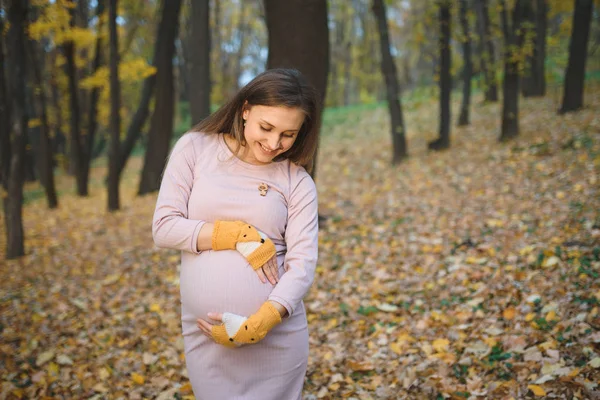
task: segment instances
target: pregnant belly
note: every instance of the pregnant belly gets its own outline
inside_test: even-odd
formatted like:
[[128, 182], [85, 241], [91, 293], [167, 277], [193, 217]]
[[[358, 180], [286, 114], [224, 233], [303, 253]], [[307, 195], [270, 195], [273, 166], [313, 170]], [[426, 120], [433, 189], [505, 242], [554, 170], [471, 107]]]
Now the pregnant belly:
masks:
[[[237, 251], [228, 250], [224, 251], [206, 251], [198, 255], [184, 253], [180, 273], [180, 287], [182, 307], [182, 319], [191, 321], [200, 318], [208, 319], [207, 312], [230, 312], [247, 316], [257, 311], [261, 304], [266, 301], [274, 287], [269, 283], [263, 284], [259, 279], [257, 274]], [[280, 277], [282, 271], [283, 255], [278, 258], [280, 269]]]

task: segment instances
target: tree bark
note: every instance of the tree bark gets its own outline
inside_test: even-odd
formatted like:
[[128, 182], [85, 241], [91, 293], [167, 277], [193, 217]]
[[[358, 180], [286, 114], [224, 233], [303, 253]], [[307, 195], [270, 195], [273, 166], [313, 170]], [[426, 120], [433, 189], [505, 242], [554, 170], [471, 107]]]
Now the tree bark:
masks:
[[114, 211], [119, 209], [119, 190], [120, 172], [119, 167], [120, 153], [120, 89], [118, 72], [119, 62], [118, 37], [116, 18], [117, 20], [118, 0], [110, 0], [109, 9], [109, 19], [110, 55], [110, 88], [111, 110], [111, 139], [109, 157], [108, 192], [108, 211]]
[[190, 85], [189, 98], [191, 117], [191, 126], [195, 125], [210, 114], [210, 93], [211, 89], [210, 76], [210, 51], [211, 47], [210, 34], [209, 0], [192, 0], [191, 5], [191, 17], [188, 26], [188, 43], [194, 45], [187, 52], [187, 56], [189, 63], [188, 75]]
[[397, 164], [407, 157], [405, 130], [404, 122], [400, 98], [400, 90], [397, 77], [397, 72], [395, 64], [390, 51], [390, 44], [386, 14], [386, 9], [383, 0], [373, 0], [372, 9], [377, 21], [380, 41], [381, 61], [381, 71], [385, 79], [386, 87], [387, 100], [391, 123], [391, 132], [393, 149], [392, 164]]
[[174, 105], [173, 58], [175, 50], [175, 42], [179, 25], [178, 20], [182, 0], [164, 0], [162, 4], [162, 16], [160, 24], [157, 47], [158, 51], [155, 58], [157, 68], [156, 81], [156, 99], [154, 111], [152, 116], [143, 168], [138, 192], [140, 195], [157, 191], [160, 185], [160, 178], [168, 155], [173, 129]]
[[532, 3], [527, 2], [525, 6], [525, 15], [524, 19], [530, 21], [535, 30], [533, 42], [533, 54], [527, 60], [526, 74], [523, 79], [522, 92], [525, 97], [544, 96], [546, 91], [545, 74], [545, 60], [546, 46], [547, 24], [547, 0], [535, 0], [535, 11]]
[[470, 122], [470, 115], [469, 115], [471, 99], [471, 80], [473, 67], [472, 64], [470, 31], [467, 16], [467, 0], [460, 0], [460, 21], [464, 37], [463, 48], [464, 63], [463, 72], [463, 95], [460, 114], [458, 122], [458, 126], [468, 125]]
[[[294, 68], [299, 70], [316, 89], [320, 95], [322, 108], [325, 99], [329, 66], [329, 37], [327, 21], [327, 0], [264, 0], [268, 33], [269, 52], [267, 62], [267, 68]], [[313, 179], [316, 179], [316, 154], [312, 172]]]
[[[76, 176], [77, 194], [80, 196], [88, 196], [88, 175], [84, 174], [85, 155], [81, 152], [83, 148], [82, 144], [83, 140], [81, 136], [80, 125], [80, 114], [79, 91], [77, 79], [77, 69], [75, 63], [75, 46], [73, 41], [63, 44], [63, 52], [66, 60], [65, 65], [65, 69], [68, 79], [70, 98], [70, 116], [71, 114], [70, 126], [71, 142], [70, 140], [71, 170]], [[71, 27], [75, 27], [75, 20], [74, 9], [69, 10], [71, 18]]]
[[[10, 166], [11, 150], [11, 144], [10, 133], [11, 125], [10, 118], [11, 114], [9, 97], [10, 98], [6, 69], [7, 65], [5, 58], [4, 38], [0, 36], [0, 182], [2, 186], [0, 190], [3, 194], [0, 197], [5, 198], [5, 192], [8, 188], [8, 178]], [[5, 27], [4, 20], [4, 16], [0, 16], [0, 32], [4, 32]], [[8, 204], [4, 202], [5, 207]]]
[[483, 28], [484, 36], [482, 39], [484, 42], [484, 51], [482, 55], [482, 60], [485, 65], [484, 70], [485, 74], [485, 92], [484, 96], [486, 102], [496, 102], [498, 99], [498, 93], [496, 75], [495, 57], [491, 29], [491, 25], [488, 8], [488, 0], [476, 0], [476, 9]]
[[25, 80], [27, 67], [26, 62], [25, 51], [27, 24], [27, 16], [29, 5], [27, 0], [11, 0], [7, 14], [9, 27], [8, 39], [9, 53], [11, 57], [10, 72], [8, 81], [11, 86], [12, 111], [14, 119], [12, 138], [12, 154], [9, 168], [8, 185], [8, 196], [4, 198], [5, 206], [5, 218], [7, 238], [7, 247], [6, 258], [10, 259], [19, 257], [24, 255], [24, 234], [22, 220], [22, 214], [25, 148], [28, 121], [25, 98], [26, 87]]
[[439, 41], [440, 63], [440, 114], [439, 137], [434, 141], [427, 144], [430, 150], [442, 150], [450, 147], [450, 126], [451, 122], [450, 97], [452, 84], [450, 70], [451, 63], [450, 40], [451, 25], [450, 10], [450, 4], [449, 0], [439, 0], [439, 7], [440, 36]]
[[[98, 88], [93, 88], [90, 93], [89, 98], [88, 125], [87, 136], [86, 134], [83, 149], [85, 162], [82, 167], [84, 171], [82, 173], [89, 177], [91, 162], [94, 158], [93, 151], [97, 128], [97, 117], [99, 96], [100, 92]], [[97, 37], [96, 39], [94, 60], [92, 66], [92, 74], [96, 72], [101, 66], [103, 56], [102, 47], [102, 37], [101, 32], [103, 28], [103, 19], [99, 17], [105, 12], [105, 0], [97, 0], [96, 13], [98, 17]]]
[[512, 14], [512, 27], [509, 22], [507, 8], [505, 0], [501, 0], [502, 9], [501, 14], [504, 39], [504, 69], [503, 92], [503, 100], [502, 123], [500, 141], [507, 141], [519, 135], [519, 70], [518, 61], [513, 58], [513, 51], [517, 53], [521, 49], [523, 41], [523, 32], [521, 28], [522, 21], [524, 14], [523, 0], [516, 0]]
[[564, 91], [562, 105], [559, 111], [559, 115], [583, 108], [584, 91], [585, 69], [587, 57], [587, 51], [593, 5], [593, 0], [575, 0], [575, 7], [573, 17], [572, 31], [569, 48], [569, 60], [565, 75]]
[[[43, 69], [45, 64], [44, 60], [45, 54], [42, 48], [38, 51], [37, 42], [28, 40], [28, 49], [30, 54], [31, 64], [35, 84], [39, 89], [39, 109], [38, 114], [41, 122], [39, 143], [37, 149], [36, 159], [38, 160], [38, 172], [40, 181], [45, 189], [49, 209], [58, 208], [58, 202], [54, 178], [54, 169], [52, 144], [49, 135], [50, 130], [47, 115], [47, 105], [42, 74]], [[39, 51], [40, 57], [37, 56]]]

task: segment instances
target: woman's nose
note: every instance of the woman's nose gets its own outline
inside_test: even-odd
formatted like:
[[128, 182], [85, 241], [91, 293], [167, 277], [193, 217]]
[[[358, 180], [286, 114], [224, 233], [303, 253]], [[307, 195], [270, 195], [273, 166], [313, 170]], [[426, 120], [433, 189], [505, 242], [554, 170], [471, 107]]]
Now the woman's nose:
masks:
[[268, 143], [270, 150], [275, 150], [279, 149], [280, 145], [280, 138], [278, 134], [276, 137], [273, 137], [269, 138]]

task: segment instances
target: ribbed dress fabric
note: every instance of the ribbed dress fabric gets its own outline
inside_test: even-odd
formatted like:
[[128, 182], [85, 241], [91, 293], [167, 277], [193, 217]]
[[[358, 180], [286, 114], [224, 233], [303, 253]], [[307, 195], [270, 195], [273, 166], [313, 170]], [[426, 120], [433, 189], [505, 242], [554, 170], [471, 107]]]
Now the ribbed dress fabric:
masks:
[[[203, 400], [253, 399], [268, 400], [301, 400], [308, 357], [308, 334], [305, 310], [302, 300], [313, 282], [318, 252], [317, 194], [315, 184], [305, 169], [287, 160], [261, 165], [249, 164], [236, 157], [227, 146], [222, 135], [191, 132], [182, 136], [174, 146], [163, 175], [153, 220], [153, 235], [156, 246], [181, 250], [180, 284], [182, 329], [188, 374], [196, 398]], [[243, 220], [269, 236], [276, 246], [280, 278], [278, 285], [263, 284], [245, 259], [236, 250], [196, 251], [197, 236], [204, 223], [217, 220]], [[207, 312], [230, 312], [246, 316], [253, 314], [267, 299], [276, 301], [287, 308], [289, 315], [259, 343], [232, 349], [219, 345], [202, 334], [196, 323], [197, 318], [208, 319]], [[258, 187], [262, 182], [268, 185], [267, 196], [261, 196]]]

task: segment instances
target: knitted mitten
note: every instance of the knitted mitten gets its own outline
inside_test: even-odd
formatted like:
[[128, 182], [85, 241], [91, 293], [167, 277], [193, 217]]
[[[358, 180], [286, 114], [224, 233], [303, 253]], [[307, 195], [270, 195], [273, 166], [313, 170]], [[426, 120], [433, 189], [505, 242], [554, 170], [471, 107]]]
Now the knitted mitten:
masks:
[[281, 322], [281, 316], [279, 312], [271, 303], [267, 301], [260, 308], [256, 313], [247, 318], [231, 313], [224, 313], [222, 319], [224, 325], [216, 325], [212, 327], [212, 337], [218, 343], [228, 347], [235, 347], [244, 344], [251, 344], [256, 343], [263, 339], [270, 330]]
[[245, 257], [254, 270], [260, 268], [271, 258], [277, 253], [274, 244], [266, 235], [247, 223], [240, 221], [215, 221], [212, 237], [212, 246], [213, 250], [235, 249]]

